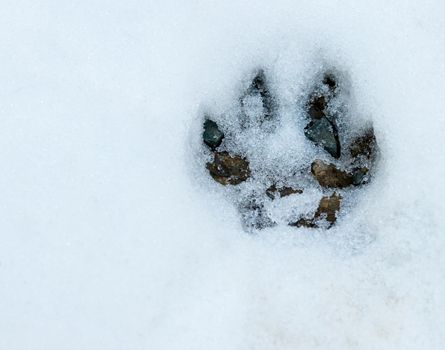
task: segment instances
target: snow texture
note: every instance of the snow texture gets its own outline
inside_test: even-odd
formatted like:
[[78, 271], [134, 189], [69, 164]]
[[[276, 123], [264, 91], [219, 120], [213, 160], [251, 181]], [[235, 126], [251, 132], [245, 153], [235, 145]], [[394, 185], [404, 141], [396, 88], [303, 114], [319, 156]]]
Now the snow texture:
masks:
[[[205, 1], [3, 0], [0, 5], [0, 157], [3, 166], [0, 175], [0, 350], [43, 349], [270, 350], [321, 349], [442, 349], [445, 342], [445, 237], [444, 204], [445, 64], [445, 4], [440, 0], [298, 1]], [[249, 76], [256, 67], [266, 67], [279, 100], [282, 121], [276, 138], [265, 143], [274, 158], [257, 160], [259, 165], [287, 164], [292, 155], [301, 153], [294, 161], [303, 163], [314, 151], [304, 139], [304, 123], [292, 123], [292, 105], [297, 109], [314, 76], [329, 66], [339, 70], [350, 86], [351, 123], [373, 123], [381, 154], [374, 180], [351, 200], [347, 212], [330, 231], [298, 229], [281, 225], [251, 236], [244, 232], [232, 199], [214, 183], [200, 163], [202, 116], [205, 111], [221, 112], [235, 108], [240, 92], [249, 85]], [[288, 215], [289, 204], [275, 210], [277, 217]], [[281, 141], [295, 137], [293, 148]], [[301, 205], [312, 201], [310, 192]]]

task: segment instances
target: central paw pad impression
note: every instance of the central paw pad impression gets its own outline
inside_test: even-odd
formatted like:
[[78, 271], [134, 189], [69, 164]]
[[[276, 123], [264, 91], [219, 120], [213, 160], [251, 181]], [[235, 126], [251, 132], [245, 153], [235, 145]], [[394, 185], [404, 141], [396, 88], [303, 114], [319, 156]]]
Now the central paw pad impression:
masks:
[[374, 171], [377, 155], [377, 144], [372, 125], [368, 122], [356, 123], [354, 119], [347, 84], [341, 76], [329, 71], [318, 74], [304, 96], [291, 107], [280, 105], [277, 94], [271, 90], [264, 69], [255, 71], [249, 84], [242, 93], [235, 107], [219, 115], [203, 113], [202, 144], [206, 170], [211, 178], [232, 198], [239, 211], [245, 229], [250, 232], [279, 224], [297, 227], [329, 229], [354, 205], [357, 196], [370, 181]]

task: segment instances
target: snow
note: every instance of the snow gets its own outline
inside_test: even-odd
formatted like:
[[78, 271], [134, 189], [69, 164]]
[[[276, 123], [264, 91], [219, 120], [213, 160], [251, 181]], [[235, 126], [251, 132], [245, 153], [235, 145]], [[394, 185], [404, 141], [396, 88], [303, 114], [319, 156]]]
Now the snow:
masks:
[[[3, 166], [0, 175], [0, 349], [269, 349], [442, 349], [444, 341], [445, 289], [443, 152], [445, 83], [445, 5], [440, 1], [312, 1], [141, 1], [56, 1], [2, 0], [0, 18], [0, 157]], [[279, 226], [251, 236], [244, 232], [234, 202], [203, 171], [199, 134], [204, 110], [221, 111], [233, 107], [254, 67], [267, 66], [275, 89], [279, 91], [284, 121], [292, 118], [290, 110], [316, 73], [326, 65], [332, 65], [348, 76], [357, 117], [372, 121], [381, 151], [379, 167], [371, 185], [355, 195], [356, 200], [332, 230], [322, 232]], [[278, 133], [284, 138], [302, 129], [290, 123]], [[277, 139], [270, 146], [272, 154], [286, 147]]]

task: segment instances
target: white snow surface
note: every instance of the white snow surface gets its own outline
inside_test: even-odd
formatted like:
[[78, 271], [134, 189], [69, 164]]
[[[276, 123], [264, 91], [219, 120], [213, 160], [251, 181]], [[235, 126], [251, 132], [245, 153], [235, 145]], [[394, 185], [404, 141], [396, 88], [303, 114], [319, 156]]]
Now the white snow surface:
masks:
[[[46, 349], [254, 350], [321, 349], [443, 349], [445, 345], [445, 224], [444, 216], [445, 54], [445, 2], [432, 0], [212, 1], [1, 0], [0, 7], [0, 161], [0, 350]], [[267, 67], [285, 104], [295, 102], [323, 61], [347, 73], [358, 113], [373, 122], [381, 153], [379, 168], [371, 184], [357, 194], [357, 201], [331, 230], [319, 232], [280, 225], [251, 236], [242, 229], [237, 209], [197, 161], [203, 108], [220, 111], [235, 102], [250, 71], [260, 66]], [[277, 151], [287, 151], [278, 143]]]

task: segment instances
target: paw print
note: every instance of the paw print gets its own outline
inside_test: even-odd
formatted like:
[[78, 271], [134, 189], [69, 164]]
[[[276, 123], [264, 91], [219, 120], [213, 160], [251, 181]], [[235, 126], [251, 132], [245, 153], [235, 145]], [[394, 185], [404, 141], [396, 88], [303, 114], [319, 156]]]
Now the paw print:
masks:
[[247, 85], [241, 90], [235, 107], [220, 114], [204, 114], [202, 128], [202, 145], [206, 159], [205, 168], [215, 185], [224, 188], [237, 207], [245, 229], [250, 232], [265, 228], [283, 224], [295, 227], [330, 229], [336, 222], [338, 217], [343, 216], [342, 207], [350, 207], [355, 197], [360, 194], [358, 190], [370, 182], [375, 170], [378, 152], [376, 137], [371, 123], [354, 123], [346, 78], [333, 70], [317, 73], [307, 88], [303, 97], [291, 104], [280, 104], [280, 91], [271, 84], [265, 70], [259, 69], [253, 73]]

